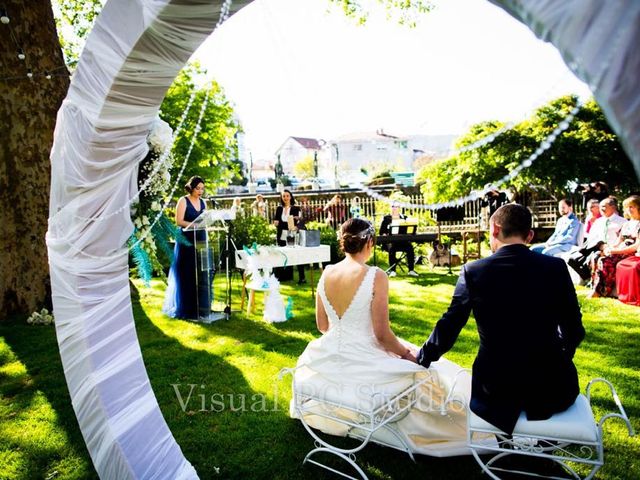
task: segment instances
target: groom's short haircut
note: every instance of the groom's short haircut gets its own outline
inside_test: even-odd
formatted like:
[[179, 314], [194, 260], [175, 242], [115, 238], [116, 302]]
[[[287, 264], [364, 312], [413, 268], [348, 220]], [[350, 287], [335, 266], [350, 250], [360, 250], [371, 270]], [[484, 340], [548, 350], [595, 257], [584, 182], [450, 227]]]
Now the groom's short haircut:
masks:
[[500, 227], [503, 238], [508, 238], [514, 236], [518, 236], [526, 240], [532, 227], [532, 217], [530, 211], [522, 205], [513, 203], [504, 205], [497, 209], [495, 213], [491, 217], [491, 221]]

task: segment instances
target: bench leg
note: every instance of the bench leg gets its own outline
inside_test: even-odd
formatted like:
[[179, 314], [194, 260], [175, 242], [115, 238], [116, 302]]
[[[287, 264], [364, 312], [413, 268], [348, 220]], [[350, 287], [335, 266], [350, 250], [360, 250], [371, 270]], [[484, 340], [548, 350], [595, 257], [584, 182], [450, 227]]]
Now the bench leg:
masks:
[[356, 463], [354, 454], [346, 455], [330, 448], [322, 447], [318, 447], [309, 452], [304, 459], [303, 464], [308, 462], [349, 479], [354, 480], [358, 480], [358, 478], [332, 468], [322, 463], [312, 459], [311, 458], [314, 454], [322, 452], [330, 453], [339, 457], [352, 466], [360, 476], [360, 479], [364, 480], [368, 480], [368, 478], [361, 468]]
[[[521, 475], [528, 477], [546, 478], [556, 480], [591, 480], [604, 463], [600, 453], [600, 445], [568, 442], [556, 442], [541, 438], [534, 438], [514, 436], [508, 437], [497, 435], [498, 447], [483, 447], [473, 442], [474, 435], [471, 431], [469, 439], [471, 453], [483, 472], [487, 474], [492, 480], [501, 480], [500, 474], [504, 473]], [[567, 476], [557, 476], [552, 473], [548, 474], [537, 473], [521, 470], [514, 465], [502, 466], [496, 463], [507, 457], [518, 458], [536, 458], [553, 462], [561, 467]], [[572, 467], [578, 464], [589, 467], [590, 471], [583, 477]], [[584, 459], [566, 449], [568, 447], [573, 448], [574, 453], [578, 449], [585, 455]], [[493, 452], [493, 456], [483, 459], [480, 454], [486, 457]], [[595, 458], [591, 458], [590, 452], [595, 453]]]

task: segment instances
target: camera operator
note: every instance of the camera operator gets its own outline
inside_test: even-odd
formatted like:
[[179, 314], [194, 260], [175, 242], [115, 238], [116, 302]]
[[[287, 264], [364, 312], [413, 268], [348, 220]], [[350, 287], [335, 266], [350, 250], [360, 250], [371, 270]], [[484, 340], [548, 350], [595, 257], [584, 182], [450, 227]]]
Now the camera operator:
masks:
[[576, 193], [580, 193], [583, 197], [582, 204], [583, 210], [586, 210], [588, 201], [595, 198], [599, 202], [603, 200], [609, 196], [608, 186], [605, 182], [597, 181], [586, 184], [582, 184], [577, 187]]

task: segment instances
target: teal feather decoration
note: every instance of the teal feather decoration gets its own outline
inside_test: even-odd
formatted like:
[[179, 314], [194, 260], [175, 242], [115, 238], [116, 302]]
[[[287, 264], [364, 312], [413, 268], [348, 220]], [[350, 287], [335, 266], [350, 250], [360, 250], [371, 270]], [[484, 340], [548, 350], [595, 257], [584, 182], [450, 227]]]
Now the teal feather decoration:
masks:
[[143, 280], [146, 286], [150, 286], [150, 280], [151, 282], [153, 268], [151, 259], [146, 251], [141, 247], [141, 243], [136, 243], [138, 240], [134, 232], [129, 239], [128, 242], [130, 249], [131, 258], [136, 266], [138, 277]]

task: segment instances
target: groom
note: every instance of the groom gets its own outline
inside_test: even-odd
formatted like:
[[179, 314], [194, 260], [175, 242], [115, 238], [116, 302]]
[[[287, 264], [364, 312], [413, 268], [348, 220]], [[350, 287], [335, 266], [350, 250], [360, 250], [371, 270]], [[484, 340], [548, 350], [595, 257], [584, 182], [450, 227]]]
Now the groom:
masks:
[[462, 269], [449, 307], [418, 354], [417, 361], [425, 367], [451, 349], [472, 311], [475, 317], [480, 339], [480, 347], [473, 365], [471, 402], [470, 407], [473, 412], [506, 433], [511, 434], [521, 412], [526, 412], [528, 420], [543, 420], [566, 409], [573, 404], [579, 392], [577, 372], [572, 360], [575, 350], [585, 335], [577, 298], [566, 266], [563, 260], [530, 251], [526, 245], [532, 238], [530, 211], [518, 204], [508, 204], [499, 208], [490, 218], [490, 242], [493, 255], [466, 265]]

